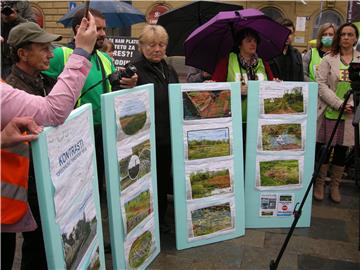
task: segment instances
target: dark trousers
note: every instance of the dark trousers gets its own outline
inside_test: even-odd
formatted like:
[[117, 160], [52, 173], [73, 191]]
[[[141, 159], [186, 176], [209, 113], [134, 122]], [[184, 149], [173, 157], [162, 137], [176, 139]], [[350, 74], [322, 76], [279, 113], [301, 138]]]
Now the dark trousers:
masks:
[[[346, 159], [346, 155], [349, 147], [341, 145], [336, 145], [332, 147], [331, 147], [328, 153], [324, 162], [324, 164], [328, 164], [330, 161], [331, 155], [333, 149], [333, 152], [331, 164], [339, 166], [345, 166]], [[316, 162], [319, 162], [320, 156], [320, 151], [324, 144], [320, 143], [316, 143]]]
[[158, 196], [159, 218], [160, 224], [164, 224], [165, 222], [166, 213], [168, 204], [167, 199], [167, 194], [171, 192], [172, 188], [171, 166], [172, 162], [171, 151], [171, 145], [159, 145], [159, 143], [156, 147], [157, 167], [157, 182]]
[[15, 253], [16, 241], [16, 234], [14, 233], [1, 233], [1, 269], [4, 270], [11, 270]]
[[100, 196], [100, 200], [103, 201], [105, 198], [105, 193], [104, 184], [105, 180], [104, 161], [103, 140], [102, 133], [102, 126], [100, 125], [94, 125], [95, 148], [97, 166], [98, 182], [99, 192]]

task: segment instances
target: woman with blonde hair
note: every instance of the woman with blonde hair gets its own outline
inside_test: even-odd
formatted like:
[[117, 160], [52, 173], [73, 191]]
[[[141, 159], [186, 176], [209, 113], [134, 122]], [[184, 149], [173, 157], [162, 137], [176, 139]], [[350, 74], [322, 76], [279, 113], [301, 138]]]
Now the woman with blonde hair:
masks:
[[155, 92], [155, 116], [156, 138], [157, 171], [159, 216], [160, 222], [160, 228], [162, 232], [170, 230], [165, 221], [167, 205], [167, 194], [170, 190], [172, 182], [171, 177], [171, 161], [170, 130], [168, 90], [168, 83], [179, 83], [178, 77], [172, 66], [168, 65], [164, 59], [168, 42], [168, 35], [165, 29], [159, 25], [146, 25], [141, 33], [139, 37], [139, 50], [141, 55], [131, 63], [136, 66], [138, 77], [138, 85], [153, 83]]
[[[360, 61], [360, 53], [353, 48], [357, 43], [359, 36], [358, 28], [353, 23], [345, 23], [336, 31], [330, 51], [322, 60], [316, 73], [316, 79], [319, 84], [318, 124], [317, 144], [317, 148], [327, 143], [334, 128], [342, 106], [344, 106], [344, 114], [340, 122], [334, 137], [332, 144], [334, 151], [331, 162], [331, 172], [330, 195], [331, 199], [338, 204], [341, 200], [341, 195], [339, 189], [340, 184], [344, 170], [346, 152], [348, 151], [348, 147], [353, 145], [354, 141], [354, 135], [351, 123], [353, 116], [353, 101], [351, 100], [343, 105], [344, 96], [351, 87], [348, 69], [350, 64], [353, 60]], [[329, 168], [329, 159], [330, 153], [320, 168], [319, 176], [314, 186], [314, 198], [318, 200], [323, 200], [325, 179]]]
[[336, 29], [335, 25], [331, 23], [325, 23], [320, 26], [317, 37], [316, 42], [316, 48], [312, 48], [305, 54], [303, 58], [304, 80], [307, 81], [315, 81], [315, 74], [316, 70], [322, 59], [325, 54], [330, 51], [334, 35], [335, 35]]

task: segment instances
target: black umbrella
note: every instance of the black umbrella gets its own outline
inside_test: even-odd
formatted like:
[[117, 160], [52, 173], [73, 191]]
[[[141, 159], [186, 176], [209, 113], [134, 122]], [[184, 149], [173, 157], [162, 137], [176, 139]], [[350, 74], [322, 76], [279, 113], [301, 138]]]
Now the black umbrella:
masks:
[[221, 11], [231, 11], [243, 9], [242, 6], [211, 1], [197, 1], [175, 9], [171, 10], [161, 15], [158, 20], [157, 24], [162, 25], [167, 31], [169, 35], [169, 43], [167, 49], [167, 56], [184, 56], [185, 52], [183, 43], [186, 39], [195, 29], [209, 20]]

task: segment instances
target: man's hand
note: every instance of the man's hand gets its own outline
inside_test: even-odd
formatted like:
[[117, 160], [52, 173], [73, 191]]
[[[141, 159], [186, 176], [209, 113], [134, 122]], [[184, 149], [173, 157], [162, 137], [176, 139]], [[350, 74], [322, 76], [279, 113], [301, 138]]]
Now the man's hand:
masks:
[[81, 48], [88, 52], [90, 54], [91, 54], [94, 48], [97, 38], [97, 30], [95, 22], [93, 15], [89, 12], [88, 15], [89, 20], [84, 17], [82, 20], [75, 37], [75, 42], [76, 48]]
[[[25, 141], [32, 141], [36, 139], [38, 135], [43, 129], [42, 127], [37, 125], [34, 120], [30, 117], [16, 117], [11, 120], [5, 127], [1, 132], [1, 148], [9, 147]], [[27, 134], [26, 132], [30, 132], [32, 134]]]
[[136, 86], [137, 84], [138, 76], [136, 73], [130, 78], [122, 77], [120, 81], [119, 80], [121, 88], [132, 88]]

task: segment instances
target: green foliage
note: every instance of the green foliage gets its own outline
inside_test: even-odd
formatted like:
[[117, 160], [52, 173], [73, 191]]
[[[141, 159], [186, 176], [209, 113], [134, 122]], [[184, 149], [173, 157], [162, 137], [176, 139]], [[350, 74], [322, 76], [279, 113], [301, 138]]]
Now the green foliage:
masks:
[[149, 190], [139, 194], [139, 195], [132, 200], [128, 202], [123, 206], [125, 206], [125, 210], [127, 223], [127, 230], [128, 232], [132, 230], [134, 228], [151, 213], [150, 195], [150, 191]]
[[146, 121], [146, 112], [143, 112], [129, 116], [125, 116], [120, 118], [120, 123], [123, 130], [125, 134], [130, 135], [132, 135], [138, 132], [144, 125]]
[[230, 177], [229, 172], [226, 168], [225, 170], [215, 171], [198, 172], [190, 174], [190, 179], [192, 191], [192, 198], [200, 198], [212, 195], [213, 192], [217, 189], [221, 189], [230, 187]]
[[264, 110], [266, 114], [276, 114], [295, 113], [299, 113], [304, 112], [304, 102], [302, 88], [300, 87], [294, 87], [293, 89], [286, 91], [282, 97], [278, 98], [268, 98], [264, 99]]
[[278, 186], [294, 184], [299, 184], [299, 164], [298, 160], [277, 160], [273, 161], [264, 161], [260, 162], [260, 180], [261, 186]]
[[136, 239], [133, 243], [130, 249], [128, 261], [131, 268], [137, 268], [143, 264], [144, 262], [150, 255], [152, 244], [152, 235], [150, 231], [146, 231]]
[[230, 148], [229, 139], [225, 139], [227, 140], [220, 140], [216, 141], [208, 140], [197, 140], [189, 141], [188, 144], [188, 158], [189, 160], [206, 158], [222, 156], [226, 156], [230, 155]]

